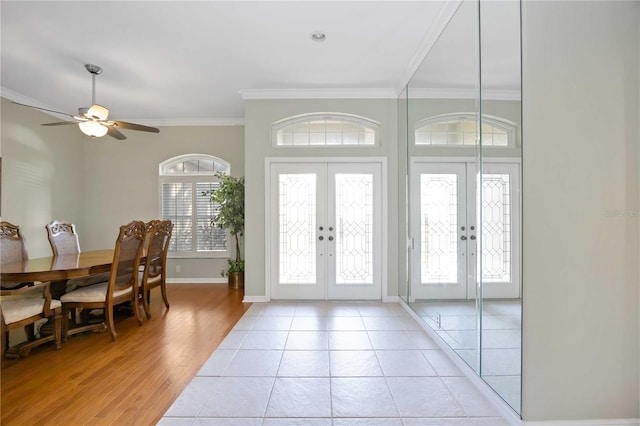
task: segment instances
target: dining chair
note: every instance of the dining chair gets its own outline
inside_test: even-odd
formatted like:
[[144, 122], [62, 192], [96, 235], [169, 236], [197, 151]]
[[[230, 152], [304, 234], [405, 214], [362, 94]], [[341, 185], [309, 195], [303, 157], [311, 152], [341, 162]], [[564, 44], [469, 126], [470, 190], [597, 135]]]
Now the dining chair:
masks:
[[[68, 254], [75, 254], [81, 252], [78, 235], [74, 224], [64, 221], [54, 220], [46, 225], [47, 236], [54, 256], [60, 256]], [[108, 273], [94, 275], [89, 277], [83, 277], [73, 278], [67, 281], [66, 292], [71, 291], [76, 288], [107, 281], [110, 273]]]
[[[37, 283], [30, 287], [8, 290], [0, 290], [0, 304], [1, 330], [2, 336], [0, 342], [2, 346], [1, 352], [3, 356], [14, 358], [28, 355], [32, 348], [50, 341], [54, 341], [56, 350], [61, 349], [61, 333], [62, 311], [61, 302], [50, 297], [49, 282]], [[27, 333], [27, 341], [9, 349], [9, 332], [20, 327], [24, 327]], [[53, 334], [44, 335], [37, 337], [33, 332], [35, 322], [46, 319], [53, 324]]]
[[[108, 281], [76, 289], [61, 296], [63, 321], [62, 326], [62, 341], [66, 341], [68, 335], [91, 330], [109, 330], [113, 341], [117, 338], [114, 322], [114, 306], [123, 303], [130, 301], [138, 324], [142, 326], [142, 322], [138, 306], [139, 284], [139, 272], [142, 252], [146, 231], [144, 222], [138, 221], [133, 221], [121, 227], [115, 244], [113, 261]], [[104, 309], [107, 324], [102, 323], [81, 325], [70, 329], [69, 324], [69, 314], [72, 309]]]
[[[5, 221], [0, 221], [0, 264], [6, 264], [16, 262], [21, 262], [29, 259], [25, 245], [25, 241], [19, 226], [13, 224]], [[0, 282], [0, 288], [5, 289], [15, 289], [34, 284], [31, 282]]]
[[143, 271], [141, 275], [141, 292], [144, 310], [147, 319], [151, 319], [150, 304], [150, 292], [152, 288], [160, 287], [163, 300], [167, 310], [169, 306], [166, 288], [166, 262], [170, 239], [172, 234], [173, 225], [170, 220], [152, 220], [146, 224], [147, 228], [147, 239], [145, 251], [146, 255]]
[[80, 251], [79, 239], [74, 224], [63, 221], [55, 220], [45, 226], [47, 234], [54, 256], [79, 253]]

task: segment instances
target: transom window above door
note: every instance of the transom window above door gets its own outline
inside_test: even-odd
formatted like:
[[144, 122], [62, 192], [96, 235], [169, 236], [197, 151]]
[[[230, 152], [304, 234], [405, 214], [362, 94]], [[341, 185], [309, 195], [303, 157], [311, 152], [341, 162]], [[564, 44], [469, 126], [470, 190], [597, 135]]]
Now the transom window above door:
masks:
[[364, 117], [341, 113], [322, 113], [304, 114], [286, 118], [272, 124], [272, 144], [277, 147], [304, 147], [369, 146], [379, 145], [381, 124], [377, 122]]
[[230, 167], [229, 163], [217, 157], [201, 154], [190, 154], [174, 157], [159, 164], [159, 178], [160, 218], [167, 220], [171, 220], [174, 225], [168, 253], [169, 257], [229, 257], [228, 237], [224, 229], [213, 227], [210, 222], [211, 218], [219, 211], [220, 205], [211, 202], [209, 196], [204, 192], [216, 189], [219, 185], [219, 179], [214, 175], [218, 172], [230, 174]]
[[[418, 121], [415, 126], [415, 145], [450, 146], [473, 146], [477, 144], [480, 132], [478, 115], [473, 113], [456, 113], [454, 114], [446, 114], [428, 118]], [[482, 144], [486, 147], [500, 147], [511, 148], [515, 147], [516, 124], [498, 117], [483, 115], [482, 120]]]

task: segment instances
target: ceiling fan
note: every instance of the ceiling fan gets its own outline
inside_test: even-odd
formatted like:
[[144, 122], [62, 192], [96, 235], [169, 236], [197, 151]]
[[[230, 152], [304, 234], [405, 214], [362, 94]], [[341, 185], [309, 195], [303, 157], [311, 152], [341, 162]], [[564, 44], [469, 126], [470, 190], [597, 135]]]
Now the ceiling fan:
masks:
[[85, 67], [92, 76], [92, 103], [91, 107], [82, 107], [78, 109], [78, 114], [71, 114], [52, 110], [30, 105], [14, 102], [16, 104], [32, 108], [64, 115], [71, 117], [75, 121], [66, 121], [42, 124], [44, 126], [52, 126], [72, 124], [78, 124], [81, 131], [85, 134], [94, 138], [108, 135], [119, 140], [123, 140], [127, 138], [119, 129], [135, 130], [155, 133], [159, 133], [159, 129], [152, 127], [127, 122], [108, 119], [110, 109], [95, 103], [95, 78], [103, 72], [102, 68], [96, 65], [86, 63]]

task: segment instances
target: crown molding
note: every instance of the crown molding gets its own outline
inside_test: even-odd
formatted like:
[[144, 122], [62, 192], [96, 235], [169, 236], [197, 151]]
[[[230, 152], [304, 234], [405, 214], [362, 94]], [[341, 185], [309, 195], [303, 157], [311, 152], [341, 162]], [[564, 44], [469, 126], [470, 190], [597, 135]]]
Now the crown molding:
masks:
[[[5, 98], [11, 101], [36, 107], [41, 108], [52, 110], [59, 110], [60, 108], [43, 103], [35, 99], [26, 96], [20, 93], [14, 91], [3, 86], [0, 86], [0, 96]], [[64, 121], [70, 121], [70, 116], [64, 113], [58, 114], [54, 112], [39, 110], [41, 112], [49, 115]]]
[[165, 119], [122, 119], [122, 121], [130, 121], [138, 124], [155, 127], [161, 127], [165, 126], [169, 127], [190, 126], [196, 127], [201, 126], [244, 126], [244, 118], [239, 117], [237, 118], [187, 118]]
[[323, 89], [252, 89], [242, 90], [239, 92], [244, 100], [288, 99], [383, 99], [393, 99], [397, 98], [397, 92], [392, 88], [365, 88], [337, 89], [325, 88]]

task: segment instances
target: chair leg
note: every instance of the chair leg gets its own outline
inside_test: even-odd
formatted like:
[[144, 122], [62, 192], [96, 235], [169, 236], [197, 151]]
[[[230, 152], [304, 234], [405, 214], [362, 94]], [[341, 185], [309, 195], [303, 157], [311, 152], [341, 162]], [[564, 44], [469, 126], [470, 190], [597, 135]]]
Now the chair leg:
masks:
[[4, 325], [2, 325], [0, 344], [0, 354], [3, 359], [9, 346], [9, 333], [7, 329], [6, 329]]
[[[134, 314], [138, 322], [139, 326], [142, 326], [142, 318], [140, 313], [140, 309], [139, 302], [136, 295], [133, 300], [132, 302], [132, 306]], [[144, 304], [144, 297], [143, 299], [143, 306]]]
[[58, 314], [54, 314], [53, 319], [52, 317], [54, 328], [54, 341], [56, 350], [60, 350], [61, 348], [62, 334], [62, 314], [60, 313], [56, 313]]
[[161, 290], [164, 303], [167, 309], [169, 308], [169, 303], [167, 295], [166, 286], [164, 279], [163, 279], [161, 283]]
[[[70, 310], [68, 309], [63, 309], [62, 312], [61, 342], [65, 342], [67, 341], [69, 326], [69, 322]], [[55, 321], [54, 323], [54, 334], [55, 332]]]
[[151, 318], [150, 305], [150, 290], [142, 291], [143, 295], [143, 305], [146, 317], [149, 319]]
[[114, 317], [114, 310], [112, 305], [107, 305], [105, 308], [105, 315], [107, 320], [108, 326], [108, 328], [110, 332], [112, 341], [116, 341], [117, 337], [117, 333], [115, 332]]

